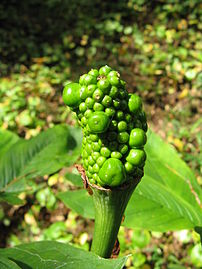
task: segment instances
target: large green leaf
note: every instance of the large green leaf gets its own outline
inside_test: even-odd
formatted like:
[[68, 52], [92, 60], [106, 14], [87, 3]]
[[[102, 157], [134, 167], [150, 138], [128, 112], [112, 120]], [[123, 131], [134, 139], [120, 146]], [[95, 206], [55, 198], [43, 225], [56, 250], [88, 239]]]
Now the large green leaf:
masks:
[[6, 150], [7, 152], [9, 148], [19, 140], [19, 137], [15, 134], [7, 130], [1, 129], [0, 130], [0, 161], [2, 157], [6, 152]]
[[72, 209], [84, 217], [90, 218], [94, 218], [94, 209], [93, 202], [86, 190], [82, 189], [80, 190], [73, 191], [69, 191], [63, 192], [58, 194], [57, 197], [63, 201], [66, 206]]
[[[20, 245], [12, 248], [6, 249], [0, 249], [0, 263], [6, 259], [8, 259], [13, 262], [22, 269], [56, 269], [58, 268], [69, 269], [122, 269], [126, 261], [127, 257], [120, 258], [116, 259], [104, 259], [99, 257], [93, 253], [82, 250], [71, 245], [52, 241], [41, 241], [43, 242], [38, 242]], [[19, 267], [12, 267], [17, 269]]]
[[3, 257], [0, 257], [0, 268], [3, 269], [20, 269], [20, 267], [14, 262], [13, 261]]
[[[156, 231], [177, 230], [202, 226], [202, 213], [200, 205], [201, 193], [201, 189], [192, 173], [188, 167], [179, 157], [176, 151], [169, 145], [163, 142], [160, 137], [149, 131], [147, 146], [146, 144], [147, 160], [145, 170], [145, 175], [132, 196], [125, 213], [126, 217], [123, 225], [131, 228], [138, 227]], [[86, 217], [92, 218], [94, 215], [92, 199], [89, 195], [85, 195], [85, 190], [79, 190], [72, 193], [68, 192], [57, 195], [66, 205], [74, 210], [78, 213]]]
[[70, 166], [78, 157], [80, 152], [81, 140], [81, 133], [80, 129], [62, 125], [58, 125], [41, 133], [37, 136], [29, 140], [21, 140], [16, 143], [4, 154], [0, 164], [0, 196], [1, 198], [5, 197], [5, 193], [16, 193], [25, 190], [25, 179], [41, 176], [55, 172], [64, 166]]

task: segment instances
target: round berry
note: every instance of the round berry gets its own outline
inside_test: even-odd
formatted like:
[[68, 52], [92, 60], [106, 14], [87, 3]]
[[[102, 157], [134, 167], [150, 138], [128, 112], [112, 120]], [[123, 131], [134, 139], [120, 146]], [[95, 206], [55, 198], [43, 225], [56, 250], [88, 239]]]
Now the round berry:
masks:
[[135, 148], [140, 148], [144, 146], [146, 142], [147, 139], [146, 136], [145, 132], [142, 129], [136, 128], [132, 130], [130, 134], [129, 143], [130, 147]]
[[110, 106], [112, 102], [112, 98], [110, 96], [106, 95], [105, 96], [102, 101], [102, 104], [106, 107], [110, 107]]
[[96, 85], [90, 84], [92, 85], [88, 85], [86, 91], [88, 97], [92, 97], [93, 94], [97, 87]]
[[118, 88], [114, 86], [112, 86], [109, 92], [109, 96], [114, 99], [115, 98], [118, 96]]
[[116, 112], [114, 108], [106, 108], [105, 111], [106, 115], [110, 117], [113, 117], [114, 116]]
[[77, 83], [71, 83], [66, 85], [63, 91], [63, 100], [66, 105], [73, 108], [77, 108], [80, 104], [81, 103], [80, 92], [81, 86]]
[[100, 168], [106, 160], [106, 157], [102, 156], [101, 156], [97, 159], [96, 163], [97, 163]]
[[124, 155], [125, 154], [126, 154], [128, 150], [128, 146], [125, 144], [123, 144], [119, 146], [119, 152]]
[[96, 89], [93, 94], [93, 99], [97, 102], [101, 101], [103, 99], [104, 95], [104, 94], [100, 89]]
[[102, 75], [107, 76], [108, 74], [112, 69], [107, 65], [104, 66], [99, 69], [99, 74]]
[[83, 82], [84, 85], [87, 86], [91, 84], [96, 84], [97, 82], [97, 81], [96, 77], [91, 75], [87, 74], [84, 79]]
[[99, 80], [97, 84], [98, 88], [104, 92], [106, 95], [108, 93], [110, 86], [110, 84], [108, 80], [104, 78], [103, 78]]
[[99, 74], [98, 70], [96, 69], [92, 69], [87, 73], [90, 75], [97, 77]]
[[82, 102], [79, 106], [79, 110], [83, 113], [87, 110], [87, 104], [86, 106], [85, 102]]
[[85, 101], [86, 106], [89, 108], [93, 108], [95, 102], [91, 97], [87, 97], [87, 99]]
[[106, 157], [106, 158], [110, 156], [111, 152], [107, 147], [102, 147], [100, 151], [100, 154], [105, 157]]
[[88, 119], [91, 115], [92, 117], [93, 111], [89, 109], [88, 109], [87, 109], [84, 114], [84, 116]]
[[82, 86], [80, 89], [80, 97], [83, 101], [84, 100], [88, 97], [87, 92], [87, 87], [86, 86]]
[[134, 114], [139, 112], [142, 108], [142, 102], [140, 97], [134, 94], [132, 94], [129, 99], [128, 104], [128, 105], [130, 112], [134, 113]]
[[127, 142], [129, 138], [129, 134], [126, 132], [120, 132], [117, 137], [119, 143], [127, 143]]
[[124, 121], [120, 121], [118, 124], [118, 129], [121, 133], [122, 132], [127, 130], [127, 123]]
[[116, 76], [110, 76], [108, 79], [111, 85], [114, 86], [118, 87], [120, 85], [120, 81], [118, 77]]
[[109, 159], [105, 161], [98, 174], [102, 185], [105, 186], [105, 185], [109, 186], [114, 187], [118, 186], [125, 182], [126, 178], [126, 175], [124, 167], [122, 163], [119, 159], [113, 158], [109, 158]]
[[144, 164], [146, 159], [146, 155], [144, 151], [145, 150], [137, 149], [131, 149], [126, 159], [128, 162], [136, 166], [142, 167]]
[[126, 162], [124, 166], [125, 166], [125, 169], [128, 174], [132, 173], [135, 169], [134, 164], [133, 166], [130, 162]]
[[117, 151], [113, 151], [111, 154], [112, 159], [113, 158], [120, 159], [122, 158], [122, 154], [121, 153]]
[[[96, 101], [93, 107], [94, 111], [103, 111], [104, 110], [104, 106], [101, 104], [97, 102]], [[108, 116], [108, 115], [107, 114], [107, 116]]]
[[88, 122], [89, 127], [91, 131], [91, 132], [96, 133], [101, 133], [106, 131], [109, 126], [110, 122], [109, 118], [105, 113], [101, 111], [96, 111], [98, 112], [95, 112], [89, 117]]

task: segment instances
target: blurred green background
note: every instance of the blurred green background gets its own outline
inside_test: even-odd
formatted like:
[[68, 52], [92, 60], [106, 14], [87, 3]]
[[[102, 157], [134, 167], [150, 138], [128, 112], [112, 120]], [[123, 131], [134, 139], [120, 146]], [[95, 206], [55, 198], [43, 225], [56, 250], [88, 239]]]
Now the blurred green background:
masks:
[[[200, 101], [202, 85], [202, 3], [198, 0], [168, 0], [150, 1], [140, 0], [118, 1], [37, 0], [22, 1], [12, 0], [1, 0], [0, 7], [0, 127], [11, 130], [28, 139], [43, 130], [60, 123], [77, 124], [74, 115], [64, 106], [61, 96], [63, 86], [69, 81], [78, 80], [79, 76], [92, 68], [107, 64], [119, 71], [123, 79], [127, 81], [127, 89], [142, 96], [147, 114], [149, 127], [174, 146], [196, 175], [198, 182], [202, 184], [200, 175], [201, 159], [200, 151], [202, 143], [201, 137], [202, 109]], [[43, 239], [59, 240], [65, 242], [71, 242], [88, 250], [92, 235], [93, 222], [80, 217], [66, 208], [54, 195], [55, 190], [62, 186], [64, 180], [60, 173], [44, 178], [46, 187], [27, 197], [27, 203], [24, 207], [0, 205], [0, 228], [5, 231], [1, 238], [1, 247], [11, 246], [24, 242]], [[134, 254], [128, 261], [127, 268], [168, 268], [172, 269], [189, 268], [199, 268], [202, 264], [202, 256], [197, 235], [192, 231], [186, 231], [162, 234], [121, 228], [120, 234], [121, 256], [130, 253]]]

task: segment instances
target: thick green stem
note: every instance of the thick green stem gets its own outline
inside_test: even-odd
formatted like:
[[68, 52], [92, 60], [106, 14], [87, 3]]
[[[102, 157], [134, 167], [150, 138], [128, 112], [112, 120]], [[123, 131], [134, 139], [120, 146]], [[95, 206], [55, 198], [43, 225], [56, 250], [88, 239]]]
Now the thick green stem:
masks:
[[102, 257], [106, 258], [110, 257], [116, 240], [121, 223], [124, 212], [130, 198], [133, 192], [139, 181], [138, 179], [129, 184], [119, 188], [111, 189], [106, 189], [91, 185], [93, 192], [93, 198], [95, 210], [95, 225], [92, 246], [91, 251]]

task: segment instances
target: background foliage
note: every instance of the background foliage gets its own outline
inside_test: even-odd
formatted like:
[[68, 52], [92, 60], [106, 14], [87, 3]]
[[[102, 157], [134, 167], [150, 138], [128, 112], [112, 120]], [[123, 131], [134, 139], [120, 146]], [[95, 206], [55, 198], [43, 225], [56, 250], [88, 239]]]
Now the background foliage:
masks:
[[[201, 184], [200, 172], [201, 162], [200, 149], [202, 144], [200, 132], [201, 121], [200, 90], [202, 86], [202, 55], [201, 51], [202, 9], [201, 2], [196, 0], [189, 1], [172, 0], [146, 1], [142, 0], [116, 1], [94, 1], [50, 0], [44, 1], [34, 0], [28, 1], [2, 0], [0, 4], [0, 118], [1, 127], [17, 133], [20, 137], [14, 136], [6, 138], [5, 134], [1, 135], [0, 147], [5, 151], [10, 147], [7, 141], [12, 144], [23, 138], [28, 139], [37, 135], [43, 130], [61, 123], [76, 124], [75, 118], [63, 104], [60, 91], [68, 80], [77, 80], [81, 73], [107, 63], [119, 71], [128, 84], [128, 91], [138, 92], [144, 100], [150, 127], [174, 146], [196, 175], [197, 181]], [[5, 232], [0, 235], [1, 247], [16, 245], [23, 242], [38, 240], [59, 240], [63, 242], [71, 242], [87, 250], [92, 238], [92, 220], [85, 220], [74, 212], [64, 207], [55, 194], [59, 191], [71, 190], [76, 188], [71, 181], [79, 185], [80, 179], [74, 175], [72, 180], [71, 168], [67, 171], [58, 169], [48, 175], [41, 174], [30, 183], [33, 191], [20, 194], [20, 198], [27, 202], [23, 205], [12, 207], [2, 202], [0, 209], [0, 228]], [[127, 260], [126, 268], [195, 268], [201, 266], [201, 255], [198, 236], [193, 230], [170, 233], [148, 232], [148, 230], [133, 230], [121, 227], [120, 233], [121, 255], [129, 253], [136, 254]]]

